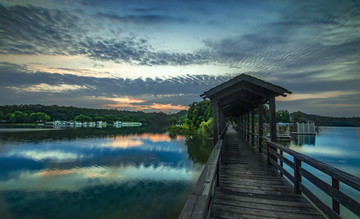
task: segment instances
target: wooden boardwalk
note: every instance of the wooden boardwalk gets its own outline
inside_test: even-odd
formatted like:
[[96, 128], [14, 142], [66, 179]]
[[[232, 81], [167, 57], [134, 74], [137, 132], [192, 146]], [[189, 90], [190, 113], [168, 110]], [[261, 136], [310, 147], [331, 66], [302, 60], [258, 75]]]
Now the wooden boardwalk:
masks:
[[234, 129], [229, 129], [226, 134], [222, 157], [222, 161], [220, 167], [220, 184], [216, 188], [211, 211], [210, 218], [324, 218], [302, 195], [294, 194], [293, 189], [289, 182], [279, 175], [273, 166], [268, 165], [265, 159], [244, 141], [242, 141]]

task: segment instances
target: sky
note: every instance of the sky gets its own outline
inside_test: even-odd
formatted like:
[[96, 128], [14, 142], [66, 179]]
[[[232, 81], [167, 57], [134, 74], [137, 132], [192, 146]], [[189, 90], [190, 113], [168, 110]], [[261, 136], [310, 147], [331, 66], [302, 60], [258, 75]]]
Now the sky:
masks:
[[200, 94], [240, 74], [247, 74], [283, 87], [294, 93], [284, 98], [277, 98], [277, 108], [328, 116], [360, 117], [360, 1], [336, 0], [312, 1], [282, 0], [244, 1], [186, 0], [182, 1], [116, 0], [68, 0], [60, 1], [34, 0], [20, 1], [0, 0], [0, 105], [25, 104], [39, 104], [111, 109], [174, 112], [187, 109], [193, 101], [201, 101]]

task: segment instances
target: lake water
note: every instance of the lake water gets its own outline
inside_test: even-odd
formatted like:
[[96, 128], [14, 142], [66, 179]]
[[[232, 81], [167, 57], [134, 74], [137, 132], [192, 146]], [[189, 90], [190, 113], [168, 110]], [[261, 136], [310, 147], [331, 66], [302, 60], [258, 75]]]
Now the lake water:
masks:
[[143, 128], [111, 129], [80, 128], [59, 130], [55, 129], [0, 129], [0, 212], [1, 218], [176, 218], [180, 213], [184, 204], [212, 150], [213, 144], [212, 140], [206, 140], [194, 137], [190, 139], [180, 135], [171, 139], [167, 133], [150, 133]]
[[[171, 139], [167, 133], [150, 133], [144, 128], [109, 129], [81, 128], [60, 130], [54, 129], [0, 129], [0, 212], [1, 218], [177, 218], [183, 206], [212, 150], [212, 140], [179, 136]], [[360, 177], [360, 128], [346, 127], [320, 127], [320, 132], [315, 136], [299, 136], [292, 142], [286, 145], [292, 149], [305, 154], [356, 176]], [[317, 189], [304, 179], [303, 182], [321, 199], [330, 206], [332, 201], [321, 191]], [[340, 189], [356, 200], [360, 200], [360, 193], [340, 183]], [[303, 166], [327, 182], [331, 182], [331, 178], [308, 166]], [[342, 207], [341, 214], [346, 218], [358, 218]]]
[[[309, 156], [339, 169], [355, 176], [360, 177], [360, 127], [320, 127], [320, 131], [314, 136], [301, 135], [296, 138], [290, 143], [284, 144], [294, 150]], [[322, 200], [330, 206], [331, 206], [331, 200], [325, 193], [313, 186], [310, 182], [303, 178], [303, 183], [307, 186]], [[340, 190], [354, 199], [360, 202], [360, 192], [353, 189], [342, 183], [340, 183]], [[308, 170], [312, 173], [331, 185], [331, 178], [327, 175], [305, 164], [304, 168]], [[345, 218], [359, 218], [344, 207], [341, 206], [340, 211], [341, 215]], [[293, 170], [286, 166], [285, 168], [291, 173]], [[288, 155], [287, 157], [292, 160]]]

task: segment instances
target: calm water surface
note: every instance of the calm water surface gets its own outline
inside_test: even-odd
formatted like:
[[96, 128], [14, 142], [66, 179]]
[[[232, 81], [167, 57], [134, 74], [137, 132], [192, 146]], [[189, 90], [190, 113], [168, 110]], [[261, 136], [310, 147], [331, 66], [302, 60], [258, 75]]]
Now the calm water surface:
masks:
[[[360, 177], [360, 127], [320, 127], [320, 132], [318, 132], [316, 136], [298, 136], [293, 142], [286, 144], [292, 149], [299, 152], [335, 167], [350, 174]], [[303, 183], [307, 186], [322, 200], [330, 206], [331, 206], [331, 199], [324, 193], [311, 184], [310, 182], [303, 178]], [[344, 184], [340, 183], [340, 190], [354, 199], [360, 202], [360, 192], [356, 191]], [[331, 185], [331, 178], [325, 174], [305, 164], [303, 167]], [[341, 205], [340, 213], [345, 218], [359, 218], [342, 206]], [[290, 172], [293, 171], [288, 167], [285, 168]]]
[[178, 136], [171, 139], [167, 133], [149, 133], [143, 130], [131, 129], [86, 129], [81, 129], [49, 130], [31, 129], [0, 129], [0, 215], [4, 218], [176, 218], [181, 211], [186, 199], [198, 177], [212, 150], [212, 140], [208, 140]]

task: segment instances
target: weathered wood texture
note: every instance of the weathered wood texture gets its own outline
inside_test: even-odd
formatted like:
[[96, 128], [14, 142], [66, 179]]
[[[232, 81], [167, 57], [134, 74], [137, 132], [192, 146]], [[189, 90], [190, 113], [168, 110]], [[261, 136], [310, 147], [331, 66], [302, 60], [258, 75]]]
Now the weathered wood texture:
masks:
[[259, 105], [266, 103], [270, 97], [280, 96], [286, 96], [286, 93], [292, 93], [286, 89], [264, 81], [249, 75], [242, 74], [205, 92], [201, 95], [203, 98], [216, 99], [223, 112], [226, 117], [231, 116], [237, 117], [247, 113], [255, 108]]
[[218, 109], [218, 104], [216, 100], [215, 99], [211, 101], [212, 105], [213, 115], [213, 121], [214, 121], [213, 123], [214, 127], [213, 125], [214, 141], [214, 145], [216, 144], [218, 140], [219, 130], [219, 125], [218, 118], [219, 120]]
[[223, 139], [226, 132], [226, 127], [222, 133], [218, 136], [219, 138], [205, 166], [186, 203], [178, 219], [199, 219], [206, 218], [212, 206], [212, 201], [214, 193], [215, 186], [219, 184], [219, 163], [221, 160], [221, 152], [223, 143]]
[[284, 178], [279, 176], [278, 172], [274, 168], [267, 164], [262, 156], [240, 138], [236, 131], [231, 129], [226, 133], [222, 156], [222, 161], [220, 167], [220, 185], [216, 188], [210, 215], [210, 218], [324, 218], [302, 195], [294, 194], [293, 188]]
[[[270, 163], [286, 176], [289, 180], [293, 182], [295, 193], [303, 193], [323, 212], [330, 218], [340, 218], [340, 204], [355, 214], [360, 217], [360, 202], [352, 197], [351, 197], [340, 191], [339, 183], [347, 184], [355, 190], [360, 191], [360, 178], [349, 174], [305, 155], [294, 151], [281, 145], [271, 142], [267, 142], [268, 148], [273, 147], [267, 151], [273, 156], [281, 161], [279, 166], [278, 162], [270, 158], [269, 153], [267, 157]], [[326, 194], [332, 198], [332, 207], [328, 206], [324, 203], [305, 186], [302, 182], [302, 178], [305, 178]], [[302, 168], [302, 163], [305, 163], [326, 174], [331, 178], [331, 184], [327, 183], [313, 174]], [[283, 162], [293, 169], [294, 177], [284, 169], [280, 164]], [[293, 156], [294, 162], [292, 162], [283, 156], [283, 153], [287, 153], [288, 155]]]

